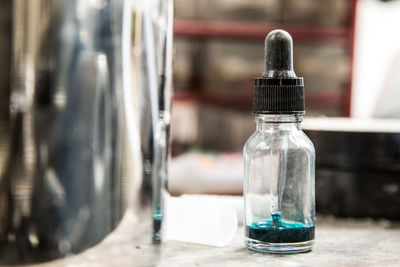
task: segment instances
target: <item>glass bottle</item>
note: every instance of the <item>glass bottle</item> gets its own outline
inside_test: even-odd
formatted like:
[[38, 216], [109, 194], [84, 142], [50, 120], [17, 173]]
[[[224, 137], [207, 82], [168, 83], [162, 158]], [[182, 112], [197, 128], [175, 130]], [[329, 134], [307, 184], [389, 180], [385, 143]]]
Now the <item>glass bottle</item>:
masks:
[[288, 253], [305, 252], [311, 250], [314, 238], [315, 216], [315, 151], [312, 143], [302, 131], [300, 126], [304, 109], [304, 95], [303, 79], [296, 76], [293, 70], [292, 61], [292, 41], [289, 34], [280, 30], [270, 32], [266, 40], [266, 69], [262, 77], [256, 79], [254, 105], [255, 120], [257, 124], [256, 131], [245, 144], [243, 153], [244, 161], [244, 197], [245, 213], [244, 217], [245, 235], [245, 244], [249, 249], [262, 252], [279, 253]]
[[300, 128], [302, 115], [267, 115], [261, 114], [256, 116], [257, 129], [247, 142], [244, 148], [245, 174], [244, 190], [245, 208], [246, 246], [252, 250], [280, 253], [297, 252], [310, 250], [313, 244], [314, 234], [315, 201], [314, 192], [314, 166], [315, 154], [313, 145]]

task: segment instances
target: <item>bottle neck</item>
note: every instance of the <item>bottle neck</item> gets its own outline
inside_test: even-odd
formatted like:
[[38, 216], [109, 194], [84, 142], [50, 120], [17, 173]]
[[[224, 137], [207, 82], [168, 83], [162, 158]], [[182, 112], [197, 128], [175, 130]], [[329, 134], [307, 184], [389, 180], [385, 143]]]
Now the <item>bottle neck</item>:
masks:
[[300, 130], [300, 125], [302, 121], [302, 115], [300, 114], [258, 114], [255, 116], [255, 120], [257, 124], [257, 130], [267, 130], [271, 128], [271, 127], [285, 129], [296, 128]]

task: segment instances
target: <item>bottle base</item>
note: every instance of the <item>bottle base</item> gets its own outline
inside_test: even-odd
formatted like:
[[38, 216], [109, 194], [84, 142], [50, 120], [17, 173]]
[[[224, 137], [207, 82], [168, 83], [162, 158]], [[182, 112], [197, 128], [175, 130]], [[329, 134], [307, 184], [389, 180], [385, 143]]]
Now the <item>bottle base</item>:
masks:
[[314, 240], [307, 241], [303, 242], [293, 243], [272, 243], [264, 242], [256, 240], [249, 238], [245, 238], [245, 244], [248, 249], [258, 252], [278, 254], [285, 254], [302, 253], [311, 251], [314, 243]]

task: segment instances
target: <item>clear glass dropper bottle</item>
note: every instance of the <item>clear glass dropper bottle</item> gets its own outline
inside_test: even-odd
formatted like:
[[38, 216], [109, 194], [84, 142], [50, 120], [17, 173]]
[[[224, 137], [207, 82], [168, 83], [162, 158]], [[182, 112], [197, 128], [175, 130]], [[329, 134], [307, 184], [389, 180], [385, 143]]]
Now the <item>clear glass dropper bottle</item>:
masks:
[[254, 96], [254, 111], [257, 128], [255, 132], [245, 144], [243, 153], [245, 166], [244, 189], [245, 212], [244, 216], [245, 236], [245, 244], [249, 249], [261, 252], [280, 253], [293, 253], [310, 251], [313, 245], [315, 224], [315, 152], [313, 144], [301, 130], [300, 125], [304, 112], [304, 91], [303, 78], [296, 76], [293, 67], [292, 38], [288, 33], [282, 30], [274, 30], [267, 35], [265, 42], [265, 70], [262, 76], [255, 79]]

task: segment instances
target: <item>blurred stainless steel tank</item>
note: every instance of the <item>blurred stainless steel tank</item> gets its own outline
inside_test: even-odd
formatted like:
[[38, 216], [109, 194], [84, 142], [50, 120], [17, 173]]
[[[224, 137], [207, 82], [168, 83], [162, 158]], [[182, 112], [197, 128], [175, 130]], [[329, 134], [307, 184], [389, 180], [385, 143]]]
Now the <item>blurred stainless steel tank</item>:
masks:
[[[154, 0], [150, 1], [128, 0], [5, 0], [0, 7], [0, 50], [2, 61], [0, 71], [0, 264], [21, 264], [43, 262], [80, 252], [101, 242], [105, 237], [122, 235], [132, 239], [133, 244], [146, 245], [161, 240], [164, 204], [163, 199], [167, 191], [167, 166], [172, 85], [171, 77], [173, 0]], [[152, 265], [160, 253], [155, 248]], [[110, 235], [118, 224], [118, 229]]]
[[[122, 78], [121, 32], [124, 0], [65, 0], [61, 1], [47, 0], [15, 0], [2, 2], [1, 14], [13, 14], [2, 18], [1, 26], [9, 39], [2, 41], [1, 46], [11, 48], [3, 61], [1, 90], [0, 127], [0, 264], [40, 262], [58, 258], [70, 253], [77, 253], [99, 242], [118, 225], [127, 207], [129, 181], [123, 171], [125, 158], [124, 149], [125, 139]], [[7, 86], [7, 68], [11, 68], [11, 86]]]

